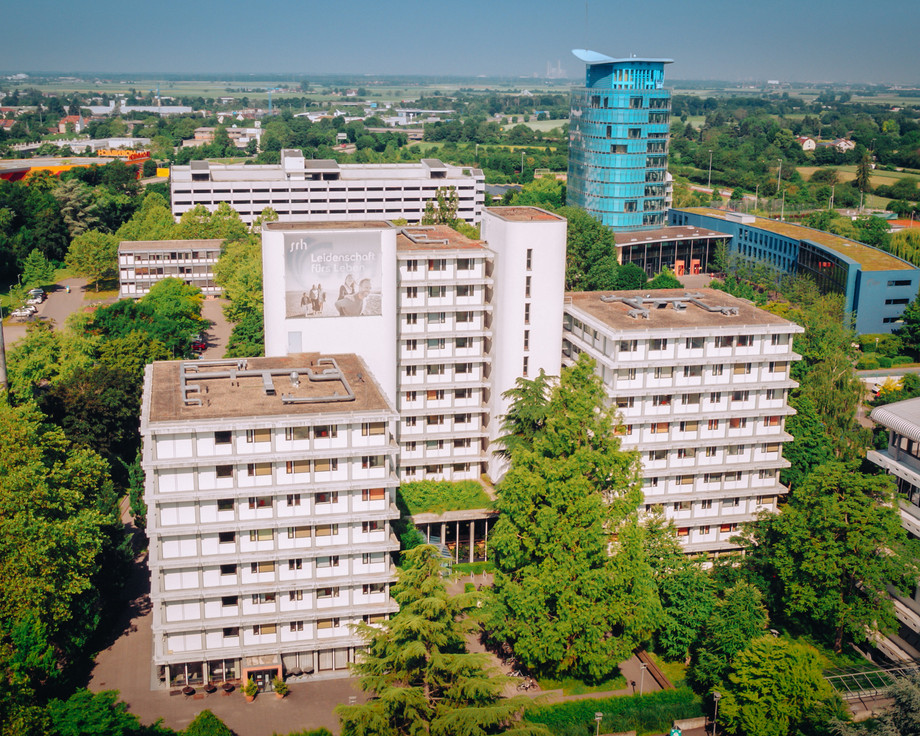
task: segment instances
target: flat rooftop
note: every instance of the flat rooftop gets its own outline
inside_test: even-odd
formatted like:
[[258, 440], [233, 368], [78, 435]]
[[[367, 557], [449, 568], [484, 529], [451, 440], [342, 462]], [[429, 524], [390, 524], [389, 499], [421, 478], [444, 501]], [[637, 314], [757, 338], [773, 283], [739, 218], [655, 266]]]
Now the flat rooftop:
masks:
[[397, 251], [426, 251], [431, 250], [486, 249], [484, 243], [467, 237], [446, 225], [433, 225], [431, 226], [414, 226], [402, 227], [397, 238]]
[[[305, 353], [280, 357], [232, 359], [209, 361], [158, 361], [147, 367], [151, 373], [150, 394], [145, 396], [145, 410], [149, 423], [221, 419], [272, 417], [290, 415], [313, 415], [394, 411], [364, 361], [354, 354], [322, 355], [318, 353]], [[292, 373], [298, 374], [293, 382]]]
[[877, 407], [872, 410], [870, 416], [872, 420], [916, 441], [920, 439], [920, 398], [913, 398]]
[[150, 251], [154, 250], [171, 251], [181, 251], [197, 249], [209, 250], [222, 248], [223, 239], [189, 239], [184, 240], [140, 241], [120, 241], [118, 252], [129, 251]]
[[[567, 309], [569, 303], [576, 309], [616, 330], [650, 330], [661, 329], [676, 330], [679, 335], [682, 328], [691, 329], [714, 327], [776, 326], [791, 327], [797, 332], [802, 331], [800, 327], [789, 321], [756, 307], [750, 302], [711, 288], [703, 288], [695, 290], [679, 289], [637, 290], [629, 291], [567, 292], [565, 298]], [[648, 317], [630, 315], [639, 305], [648, 311]], [[675, 309], [673, 303], [677, 299], [685, 307]], [[617, 301], [604, 301], [602, 297], [618, 297]], [[726, 308], [728, 314], [718, 308]], [[656, 298], [665, 301], [654, 302]], [[624, 298], [633, 301], [629, 304]]]
[[[62, 157], [39, 157], [24, 159], [0, 159], [0, 171], [48, 167], [106, 165], [119, 157], [88, 157], [64, 156]], [[125, 157], [130, 152], [125, 151]]]
[[565, 221], [564, 217], [558, 215], [536, 207], [526, 206], [501, 206], [499, 207], [490, 207], [485, 211], [508, 221], [520, 222], [541, 221]]
[[614, 233], [615, 242], [617, 246], [622, 246], [684, 240], [720, 238], [730, 238], [730, 235], [705, 228], [690, 226], [668, 226], [668, 227], [639, 231]]
[[[915, 267], [881, 250], [834, 234], [803, 226], [755, 216], [752, 223], [743, 223], [750, 227], [753, 227], [792, 239], [813, 242], [843, 256], [847, 257], [860, 264], [864, 271], [906, 270], [915, 270]], [[724, 220], [733, 224], [742, 224], [728, 219], [726, 211], [712, 208], [679, 208], [678, 211], [690, 212]]]
[[391, 223], [381, 220], [372, 220], [368, 221], [326, 221], [304, 222], [282, 222], [276, 221], [263, 223], [263, 229], [270, 231], [330, 230], [360, 230], [389, 229], [394, 227]]

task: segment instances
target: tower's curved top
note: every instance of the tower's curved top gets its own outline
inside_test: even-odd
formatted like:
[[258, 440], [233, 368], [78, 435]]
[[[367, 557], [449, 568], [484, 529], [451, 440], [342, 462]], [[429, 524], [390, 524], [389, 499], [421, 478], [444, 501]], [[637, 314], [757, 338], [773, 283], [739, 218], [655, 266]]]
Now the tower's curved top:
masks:
[[578, 59], [589, 65], [633, 62], [660, 63], [664, 64], [669, 63], [673, 63], [673, 59], [656, 58], [634, 57], [623, 58], [617, 59], [591, 50], [583, 49], [575, 49], [571, 51]]

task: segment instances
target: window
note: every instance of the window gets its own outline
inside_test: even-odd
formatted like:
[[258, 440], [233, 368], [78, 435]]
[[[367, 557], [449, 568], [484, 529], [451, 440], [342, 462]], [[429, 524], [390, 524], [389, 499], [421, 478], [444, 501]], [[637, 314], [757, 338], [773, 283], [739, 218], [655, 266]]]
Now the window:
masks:
[[665, 422], [661, 422], [659, 423], [653, 423], [651, 426], [651, 434], [667, 434], [669, 429], [669, 423]]
[[226, 564], [220, 564], [220, 576], [228, 576], [233, 575], [234, 577], [237, 573], [237, 565], [234, 563], [230, 563]]
[[257, 624], [253, 626], [253, 635], [259, 636], [264, 635], [275, 635], [277, 632], [277, 624]]
[[620, 340], [618, 347], [619, 352], [636, 352], [638, 349], [638, 340]]
[[381, 435], [385, 434], [386, 422], [367, 422], [362, 424], [362, 436], [368, 436]]
[[719, 419], [708, 419], [708, 430], [714, 431], [719, 429]]
[[316, 592], [317, 598], [330, 598], [335, 597], [339, 595], [339, 587], [321, 587], [323, 588], [318, 588]]
[[327, 438], [337, 438], [337, 425], [319, 425], [314, 428], [314, 436], [316, 439]]
[[338, 534], [338, 524], [330, 524], [326, 525], [317, 525], [315, 529], [315, 537], [321, 537], [334, 536]]
[[523, 340], [523, 348], [525, 351], [529, 350], [529, 341], [530, 331], [525, 329]]
[[340, 624], [339, 622], [339, 618], [331, 618], [329, 619], [318, 619], [316, 623], [316, 628], [319, 630], [338, 628]]
[[292, 621], [290, 624], [290, 628], [291, 632], [302, 632], [304, 629], [304, 621]]
[[426, 374], [430, 376], [444, 375], [445, 371], [445, 364], [430, 364], [426, 366]]
[[682, 397], [682, 405], [699, 405], [701, 398], [701, 393], [693, 393], [691, 394], [684, 394]]
[[527, 271], [530, 271], [532, 268], [532, 257], [533, 249], [529, 248], [526, 251], [526, 257], [525, 266]]
[[214, 440], [216, 445], [231, 444], [232, 440], [232, 431], [218, 431], [214, 433]]
[[337, 471], [338, 459], [319, 459], [314, 462], [314, 470], [317, 472], [332, 472]]
[[529, 369], [529, 356], [524, 356], [522, 363], [522, 376], [527, 378]]
[[286, 461], [285, 466], [286, 474], [303, 473], [308, 473], [310, 470], [310, 460], [294, 460], [292, 461]]
[[271, 430], [266, 428], [267, 429], [246, 429], [246, 443], [257, 443], [270, 442], [271, 438]]
[[218, 499], [217, 504], [217, 511], [234, 511], [234, 499]]
[[723, 508], [733, 508], [739, 505], [739, 498], [726, 498], [728, 499], [723, 499], [722, 504]]
[[690, 510], [691, 506], [690, 501], [682, 501], [678, 502], [674, 502], [673, 507], [674, 511], [686, 510]]
[[765, 400], [770, 401], [776, 400], [779, 396], [779, 390], [770, 388], [766, 390], [765, 395]]
[[310, 427], [289, 427], [285, 429], [285, 440], [289, 441], [300, 440], [309, 440], [310, 436]]
[[338, 491], [322, 491], [315, 494], [315, 503], [338, 503]]
[[333, 555], [331, 556], [316, 557], [316, 568], [324, 568], [339, 567], [339, 555]]
[[473, 270], [473, 259], [467, 258], [459, 258], [456, 262], [456, 267], [458, 271], [468, 271]]
[[372, 469], [384, 467], [384, 456], [380, 455], [373, 456], [362, 456], [362, 469]]
[[742, 455], [746, 449], [744, 445], [732, 445], [727, 448], [727, 455], [734, 457]]
[[439, 324], [446, 324], [446, 312], [434, 312], [432, 313], [427, 313], [426, 318], [428, 323], [432, 325]]
[[787, 368], [787, 362], [770, 362], [768, 368], [769, 372], [774, 373], [785, 373]]
[[368, 533], [380, 530], [382, 527], [382, 522], [374, 520], [372, 521], [362, 521], [362, 533]]
[[668, 340], [665, 338], [654, 338], [649, 341], [649, 351], [658, 351], [665, 350], [667, 347]]
[[667, 450], [661, 449], [657, 449], [649, 452], [649, 461], [663, 461], [667, 459]]
[[742, 429], [746, 428], [747, 421], [747, 417], [733, 417], [729, 419], [729, 429]]
[[253, 605], [261, 605], [267, 603], [274, 603], [276, 599], [276, 592], [265, 592], [263, 593], [258, 593], [252, 594], [252, 601]]
[[532, 277], [528, 275], [525, 280], [525, 298], [531, 298], [531, 293]]
[[251, 574], [270, 573], [274, 573], [274, 561], [265, 561], [261, 562], [251, 562], [250, 569]]
[[751, 363], [739, 363], [733, 365], [733, 374], [737, 376], [738, 375], [747, 375], [751, 373]]
[[469, 297], [474, 296], [474, 287], [471, 285], [467, 285], [461, 284], [456, 286], [456, 293], [457, 297]]
[[469, 311], [459, 311], [455, 313], [455, 322], [459, 324], [464, 323], [471, 323], [473, 320], [473, 313]]
[[413, 365], [405, 366], [405, 373], [407, 377], [413, 377], [417, 375], [417, 366]]
[[414, 299], [418, 297], [418, 286], [410, 286], [406, 288], [406, 295], [407, 299]]
[[635, 368], [628, 368], [624, 369], [619, 369], [617, 373], [617, 378], [624, 381], [635, 380], [637, 374]]
[[471, 347], [471, 338], [465, 337], [459, 337], [455, 339], [455, 347], [459, 349], [465, 349]]
[[685, 432], [694, 432], [698, 431], [699, 427], [699, 422], [695, 420], [690, 420], [686, 421], [680, 421], [680, 431]]
[[406, 321], [407, 325], [416, 325], [418, 322], [418, 313], [410, 313], [406, 315]]
[[704, 346], [704, 338], [700, 337], [689, 337], [685, 339], [685, 349], [702, 349]]
[[740, 335], [737, 337], [736, 346], [739, 347], [749, 347], [753, 345], [753, 335]]
[[749, 391], [745, 390], [737, 390], [732, 392], [731, 401], [736, 402], [744, 402], [749, 400]]
[[724, 366], [720, 364], [711, 366], [711, 376], [719, 376], [723, 375]]
[[709, 458], [717, 456], [718, 450], [718, 446], [706, 446], [705, 451], [705, 457]]
[[893, 286], [911, 286], [911, 280], [889, 280], [886, 285], [890, 287]]
[[694, 377], [694, 378], [702, 376], [702, 366], [698, 365], [692, 366], [684, 366], [684, 377]]
[[221, 478], [233, 478], [233, 465], [220, 465], [216, 467], [216, 477], [220, 479]]
[[780, 450], [780, 443], [768, 443], [763, 446], [763, 452], [767, 454], [778, 453]]
[[616, 404], [618, 408], [622, 409], [631, 408], [634, 406], [634, 397], [630, 396], [629, 397], [619, 396], [616, 400]]
[[704, 499], [700, 501], [700, 508], [703, 510], [711, 510], [712, 506], [712, 499]]
[[720, 533], [732, 533], [735, 531], [736, 525], [732, 523], [720, 524]]
[[712, 392], [710, 395], [710, 403], [721, 403], [721, 392]]
[[699, 527], [698, 532], [701, 536], [708, 536], [710, 533], [710, 526], [706, 525], [704, 525]]
[[441, 272], [446, 271], [447, 263], [446, 259], [428, 259], [428, 271]]
[[673, 374], [673, 369], [671, 366], [655, 367], [654, 370], [654, 378], [659, 379], [668, 379], [672, 378]]
[[235, 532], [231, 531], [226, 532], [218, 532], [218, 538], [219, 544], [230, 544], [235, 543], [235, 539], [236, 537]]
[[223, 638], [235, 638], [239, 637], [239, 627], [224, 627], [223, 630]]
[[417, 391], [406, 391], [404, 394], [404, 398], [406, 402], [413, 402], [417, 400]]
[[524, 324], [530, 324], [530, 304], [525, 302], [524, 309]]
[[272, 474], [272, 463], [249, 463], [247, 466], [247, 475], [251, 477], [256, 476], [266, 476]]
[[678, 459], [690, 459], [695, 458], [696, 454], [696, 448], [679, 448], [677, 454]]
[[303, 562], [301, 558], [294, 558], [288, 560], [288, 570], [290, 571], [301, 570], [303, 566]]
[[676, 483], [679, 485], [691, 485], [693, 482], [693, 475], [681, 475], [676, 477]]
[[382, 488], [377, 488], [373, 489], [362, 489], [361, 494], [362, 501], [380, 501], [386, 499], [386, 491]]
[[248, 505], [250, 509], [257, 509], [264, 508], [272, 506], [272, 497], [249, 497], [248, 501]]
[[672, 402], [672, 395], [653, 395], [653, 406], [661, 407], [662, 406], [670, 406]]
[[303, 590], [293, 590], [289, 592], [289, 601], [293, 602], [296, 601], [303, 601]]
[[426, 342], [426, 346], [428, 350], [441, 350], [445, 349], [446, 345], [446, 338], [429, 338]]
[[771, 345], [775, 346], [788, 345], [788, 335], [782, 334], [772, 334], [771, 337]]
[[426, 425], [430, 427], [433, 426], [439, 426], [444, 424], [444, 415], [431, 415], [426, 418]]
[[472, 397], [472, 389], [468, 388], [463, 389], [455, 389], [454, 393], [455, 399], [459, 400], [463, 400], [468, 399]]
[[221, 601], [222, 607], [233, 607], [238, 605], [238, 596], [234, 595], [227, 596], [222, 596]]
[[[713, 473], [704, 473], [704, 483], [716, 483], [721, 482], [722, 478], [722, 474], [717, 472]], [[704, 506], [704, 508], [711, 508], [711, 501], [709, 501], [710, 506]]]
[[288, 527], [287, 532], [287, 539], [310, 538], [311, 530], [309, 526], [296, 526], [294, 527]]
[[254, 543], [257, 542], [272, 541], [274, 536], [274, 530], [269, 528], [270, 529], [249, 530], [249, 541]]
[[287, 494], [286, 500], [286, 504], [288, 507], [301, 506], [301, 496], [298, 492], [297, 494]]
[[767, 427], [775, 427], [780, 426], [781, 422], [781, 416], [766, 416], [764, 419], [764, 425]]
[[418, 272], [418, 260], [408, 260], [406, 263], [406, 270], [409, 272]]
[[715, 341], [715, 348], [731, 348], [734, 343], [734, 336], [716, 336]]

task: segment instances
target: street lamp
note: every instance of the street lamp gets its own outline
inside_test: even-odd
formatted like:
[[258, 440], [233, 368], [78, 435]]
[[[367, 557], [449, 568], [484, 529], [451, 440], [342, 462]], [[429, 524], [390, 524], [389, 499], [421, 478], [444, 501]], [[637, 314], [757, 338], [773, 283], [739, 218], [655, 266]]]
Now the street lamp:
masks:
[[707, 187], [711, 189], [711, 175], [712, 161], [712, 157], [713, 151], [709, 148], [709, 169]]
[[596, 736], [599, 736], [599, 732], [600, 726], [603, 716], [603, 712], [596, 712], [594, 718], [596, 722]]
[[646, 663], [640, 663], [640, 693], [639, 691], [640, 697], [643, 693], [644, 685], [644, 679], [645, 673], [648, 667]]
[[722, 696], [719, 692], [713, 690], [712, 694], [715, 706], [713, 721], [713, 736], [716, 736], [717, 726], [718, 703]]
[[777, 182], [777, 193], [779, 193], [781, 185], [782, 160], [783, 159], [778, 159], [779, 164]]

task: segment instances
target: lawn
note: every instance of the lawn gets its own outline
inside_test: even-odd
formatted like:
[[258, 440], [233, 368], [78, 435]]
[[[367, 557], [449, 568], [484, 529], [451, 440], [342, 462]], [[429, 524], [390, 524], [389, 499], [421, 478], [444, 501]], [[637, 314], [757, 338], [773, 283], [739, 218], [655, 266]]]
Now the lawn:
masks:
[[478, 481], [469, 480], [456, 482], [444, 481], [419, 481], [402, 484], [398, 490], [398, 499], [404, 504], [410, 515], [425, 513], [440, 514], [449, 511], [457, 510], [490, 508], [493, 502]]
[[659, 656], [653, 652], [649, 652], [649, 655], [657, 666], [659, 667], [668, 679], [675, 687], [680, 688], [686, 684], [686, 674], [687, 666], [682, 662], [666, 662]]
[[589, 685], [575, 678], [566, 678], [559, 680], [548, 678], [537, 679], [542, 690], [562, 690], [564, 695], [578, 695], [616, 691], [627, 687], [627, 680], [622, 674], [617, 675], [598, 683]]
[[503, 125], [503, 130], [509, 130], [519, 124], [523, 124], [532, 129], [540, 131], [545, 133], [557, 129], [561, 129], [563, 125], [569, 122], [568, 119], [554, 120], [543, 120], [541, 121], [535, 120], [524, 122], [519, 119], [519, 123], [512, 123], [508, 122]]

